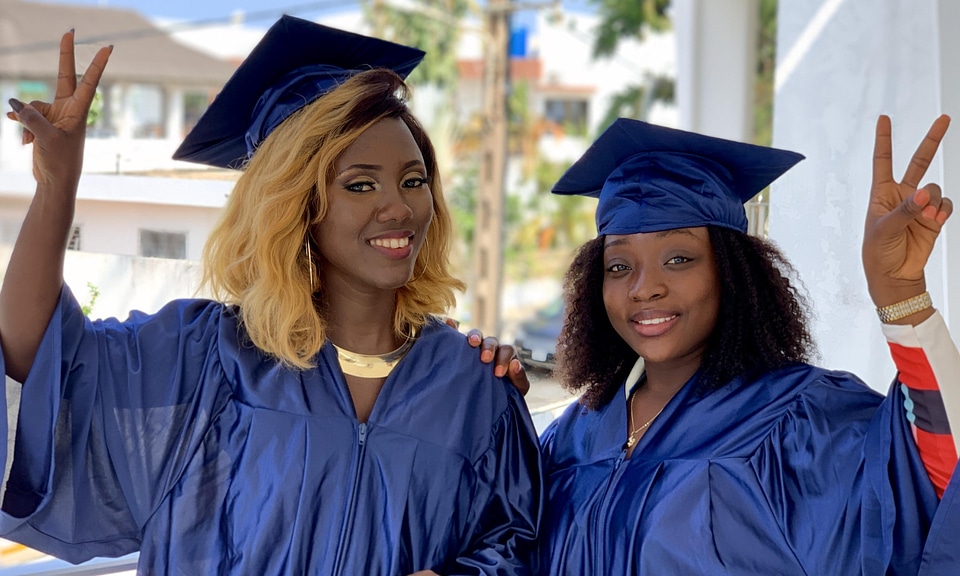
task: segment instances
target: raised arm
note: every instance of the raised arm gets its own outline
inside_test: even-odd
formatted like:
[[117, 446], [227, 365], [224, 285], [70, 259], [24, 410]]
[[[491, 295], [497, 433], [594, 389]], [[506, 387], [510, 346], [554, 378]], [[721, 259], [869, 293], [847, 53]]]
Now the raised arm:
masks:
[[33, 144], [33, 173], [37, 183], [37, 188], [18, 237], [0, 291], [0, 339], [8, 376], [22, 382], [28, 374], [47, 324], [56, 305], [62, 285], [64, 253], [74, 214], [76, 196], [82, 165], [87, 115], [112, 47], [100, 48], [78, 84], [75, 67], [74, 34], [72, 30], [62, 37], [56, 95], [52, 103], [34, 102], [26, 105], [12, 98], [9, 103], [14, 110], [6, 115], [24, 126], [24, 144]]
[[[892, 172], [891, 120], [886, 116], [880, 116], [877, 123], [873, 165], [873, 178], [863, 240], [862, 255], [869, 293], [877, 308], [889, 306], [923, 294], [926, 290], [924, 270], [940, 231], [953, 209], [951, 200], [942, 196], [940, 187], [936, 184], [919, 185], [950, 123], [950, 118], [943, 114], [933, 124], [914, 154], [901, 182], [896, 182]], [[932, 315], [932, 307], [894, 320], [888, 323], [917, 325]]]
[[919, 185], [949, 125], [950, 118], [942, 115], [933, 124], [916, 151], [901, 181], [897, 183], [892, 174], [891, 126], [889, 118], [881, 115], [877, 124], [874, 157], [873, 181], [864, 235], [863, 260], [870, 294], [881, 315], [892, 356], [899, 372], [898, 377], [909, 413], [915, 441], [925, 468], [938, 493], [941, 497], [957, 464], [956, 438], [952, 437], [948, 414], [950, 405], [960, 402], [960, 380], [957, 376], [960, 355], [941, 318], [935, 312], [926, 293], [924, 269], [942, 227], [952, 212], [952, 203], [936, 184]]

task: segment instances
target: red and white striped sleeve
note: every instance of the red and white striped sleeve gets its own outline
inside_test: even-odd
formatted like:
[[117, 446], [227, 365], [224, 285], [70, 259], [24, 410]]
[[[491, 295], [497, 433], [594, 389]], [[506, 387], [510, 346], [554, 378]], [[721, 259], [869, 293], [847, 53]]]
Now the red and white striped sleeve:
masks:
[[950, 430], [960, 430], [960, 354], [939, 311], [929, 318], [917, 326], [883, 324], [882, 328], [898, 371], [898, 378], [908, 419], [911, 423], [917, 446], [927, 472], [937, 491], [941, 497], [957, 464], [960, 441]]

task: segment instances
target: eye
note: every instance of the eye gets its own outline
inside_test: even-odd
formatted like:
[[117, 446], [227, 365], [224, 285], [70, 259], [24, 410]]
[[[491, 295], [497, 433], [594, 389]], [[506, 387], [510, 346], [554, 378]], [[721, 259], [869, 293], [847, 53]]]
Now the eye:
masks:
[[375, 182], [369, 181], [356, 181], [345, 185], [345, 189], [351, 192], [358, 193], [373, 191], [375, 188]]
[[668, 259], [665, 263], [667, 265], [677, 265], [686, 263], [692, 261], [691, 259], [686, 257], [680, 256], [675, 256]]
[[623, 272], [630, 269], [626, 265], [617, 263], [608, 266], [606, 270], [610, 273], [618, 273]]
[[429, 185], [429, 180], [423, 177], [417, 177], [409, 178], [403, 181], [403, 188], [420, 188]]

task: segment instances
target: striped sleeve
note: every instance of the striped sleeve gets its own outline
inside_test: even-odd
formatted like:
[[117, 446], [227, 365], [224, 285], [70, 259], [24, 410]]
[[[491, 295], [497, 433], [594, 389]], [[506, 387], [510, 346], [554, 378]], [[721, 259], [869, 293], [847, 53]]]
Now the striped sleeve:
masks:
[[911, 423], [918, 449], [926, 470], [938, 493], [941, 497], [957, 463], [960, 443], [950, 430], [960, 428], [960, 353], [951, 338], [942, 316], [936, 311], [930, 318], [916, 326], [883, 324], [882, 328], [898, 371], [898, 378], [908, 419]]

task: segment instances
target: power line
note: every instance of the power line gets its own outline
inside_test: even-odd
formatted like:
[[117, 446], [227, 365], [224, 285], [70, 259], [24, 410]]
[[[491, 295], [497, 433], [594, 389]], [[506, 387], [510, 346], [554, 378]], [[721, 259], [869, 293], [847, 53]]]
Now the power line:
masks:
[[[181, 21], [168, 24], [119, 32], [87, 38], [76, 45], [95, 45], [122, 40], [134, 40], [154, 36], [163, 36], [178, 32], [234, 23], [235, 15], [187, 21]], [[321, 11], [357, 3], [360, 0], [326, 0], [278, 8], [260, 10], [244, 14], [244, 21], [274, 20], [285, 14], [292, 15], [305, 12]], [[53, 41], [0, 47], [0, 56], [52, 50], [59, 50], [59, 40]]]

